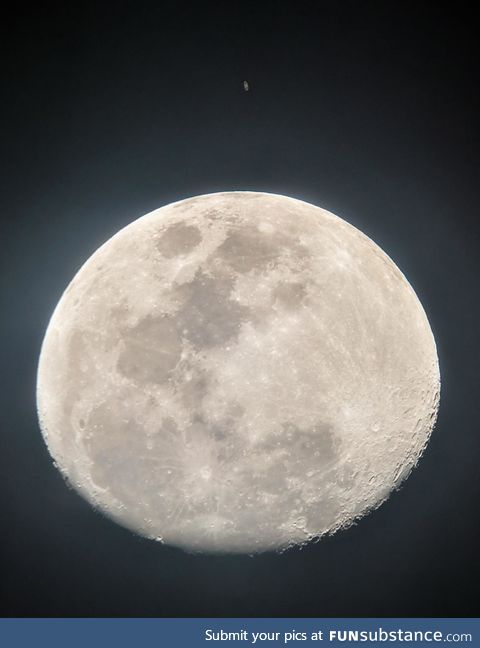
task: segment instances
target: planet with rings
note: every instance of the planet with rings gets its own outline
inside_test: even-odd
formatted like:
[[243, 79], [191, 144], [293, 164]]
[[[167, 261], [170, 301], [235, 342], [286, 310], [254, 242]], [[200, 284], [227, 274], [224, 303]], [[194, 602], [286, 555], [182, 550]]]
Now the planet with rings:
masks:
[[259, 192], [235, 191], [196, 196], [162, 207], [132, 222], [107, 241], [84, 263], [62, 295], [48, 325], [40, 355], [37, 386], [39, 421], [51, 456], [70, 485], [109, 518], [143, 536], [195, 552], [255, 553], [301, 545], [346, 527], [380, 505], [406, 479], [424, 451], [436, 419], [440, 388], [439, 366], [434, 338], [427, 317], [412, 287], [393, 261], [361, 231], [324, 209], [290, 197]]

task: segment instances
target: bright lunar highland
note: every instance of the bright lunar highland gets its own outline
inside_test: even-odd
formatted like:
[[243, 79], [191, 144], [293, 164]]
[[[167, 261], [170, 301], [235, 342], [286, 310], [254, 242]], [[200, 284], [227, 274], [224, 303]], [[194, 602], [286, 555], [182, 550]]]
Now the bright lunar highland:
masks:
[[439, 397], [439, 369], [434, 339], [424, 311], [410, 284], [389, 257], [376, 244], [347, 222], [316, 206], [284, 196], [253, 192], [227, 192], [199, 196], [168, 205], [132, 222], [100, 247], [78, 272], [59, 301], [49, 324], [41, 351], [37, 389], [39, 418], [45, 439], [58, 468], [79, 493], [115, 521], [143, 535], [193, 551], [253, 553], [287, 548], [338, 530], [378, 506], [406, 478], [422, 454], [435, 423]]

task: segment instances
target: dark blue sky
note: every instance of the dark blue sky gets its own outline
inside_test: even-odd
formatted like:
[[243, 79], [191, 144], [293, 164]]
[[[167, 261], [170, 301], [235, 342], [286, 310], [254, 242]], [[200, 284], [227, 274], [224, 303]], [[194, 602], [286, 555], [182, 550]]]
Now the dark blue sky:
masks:
[[[21, 8], [4, 25], [2, 67], [2, 140], [3, 144], [0, 277], [2, 306], [0, 467], [2, 524], [1, 545], [0, 614], [16, 616], [478, 616], [480, 565], [478, 558], [480, 486], [478, 416], [479, 136], [478, 47], [473, 14], [457, 3], [347, 1], [226, 3], [211, 7], [176, 2], [43, 3], [27, 15]], [[271, 191], [302, 198], [336, 212], [375, 240], [409, 278], [425, 308], [438, 343], [443, 385], [439, 420], [424, 458], [398, 494], [360, 524], [318, 544], [283, 555], [196, 557], [142, 539], [106, 520], [66, 487], [51, 461], [40, 434], [35, 412], [35, 373], [41, 341], [52, 310], [73, 274], [98, 246], [129, 221], [168, 202], [200, 193], [236, 189]]]

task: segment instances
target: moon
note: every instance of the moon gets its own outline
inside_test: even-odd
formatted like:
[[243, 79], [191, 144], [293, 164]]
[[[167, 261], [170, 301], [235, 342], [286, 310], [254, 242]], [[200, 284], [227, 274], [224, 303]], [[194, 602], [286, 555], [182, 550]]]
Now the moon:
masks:
[[235, 191], [196, 196], [155, 210], [120, 230], [88, 259], [64, 292], [49, 322], [40, 354], [37, 389], [40, 426], [51, 455], [66, 480], [99, 511], [138, 534], [194, 552], [240, 552], [281, 551], [338, 531], [380, 505], [406, 479], [425, 449], [435, 423], [439, 403], [440, 379], [435, 341], [425, 313], [412, 287], [391, 259], [361, 231], [324, 209], [286, 196], [256, 192]]

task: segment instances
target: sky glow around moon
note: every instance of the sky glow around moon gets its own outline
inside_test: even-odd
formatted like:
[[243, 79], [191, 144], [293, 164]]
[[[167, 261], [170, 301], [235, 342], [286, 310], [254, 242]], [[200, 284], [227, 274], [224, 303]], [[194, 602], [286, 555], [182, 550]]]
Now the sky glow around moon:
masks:
[[153, 211], [118, 232], [88, 259], [63, 294], [48, 325], [40, 356], [37, 391], [39, 417], [44, 438], [59, 470], [80, 494], [115, 521], [143, 535], [193, 551], [253, 553], [296, 546], [341, 529], [379, 505], [410, 475], [428, 441], [437, 416], [440, 382], [435, 342], [425, 313], [410, 284], [389, 257], [360, 231], [327, 211], [290, 197], [256, 192], [227, 192], [194, 197]]

